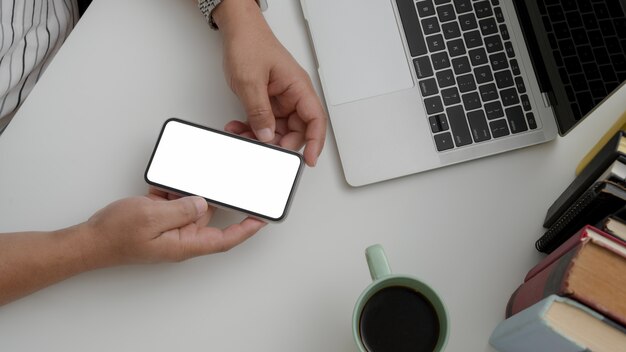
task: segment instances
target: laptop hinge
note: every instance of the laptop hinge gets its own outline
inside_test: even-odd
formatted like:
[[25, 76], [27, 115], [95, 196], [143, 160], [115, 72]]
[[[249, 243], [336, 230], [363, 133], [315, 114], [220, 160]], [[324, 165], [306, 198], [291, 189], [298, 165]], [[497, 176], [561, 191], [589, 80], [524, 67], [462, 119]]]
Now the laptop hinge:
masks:
[[545, 107], [548, 108], [551, 106], [550, 101], [548, 94], [549, 93], [543, 92], [541, 92], [541, 96]]

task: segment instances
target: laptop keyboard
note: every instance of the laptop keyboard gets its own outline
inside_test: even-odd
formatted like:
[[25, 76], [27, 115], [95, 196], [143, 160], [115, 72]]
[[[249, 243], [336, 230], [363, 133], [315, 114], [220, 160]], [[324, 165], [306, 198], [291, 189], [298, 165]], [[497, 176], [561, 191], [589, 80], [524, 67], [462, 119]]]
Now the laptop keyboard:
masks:
[[565, 84], [565, 88], [575, 119], [579, 120], [590, 111], [622, 82], [626, 80], [626, 40], [624, 36], [626, 32], [626, 18], [619, 1], [582, 1], [538, 0], [537, 2], [559, 72], [561, 79]]
[[526, 90], [526, 84], [522, 78], [514, 49], [506, 26], [504, 16], [498, 1], [442, 0], [415, 1], [411, 0], [396, 0], [410, 53], [414, 66], [436, 148], [440, 152], [521, 133], [538, 128]]

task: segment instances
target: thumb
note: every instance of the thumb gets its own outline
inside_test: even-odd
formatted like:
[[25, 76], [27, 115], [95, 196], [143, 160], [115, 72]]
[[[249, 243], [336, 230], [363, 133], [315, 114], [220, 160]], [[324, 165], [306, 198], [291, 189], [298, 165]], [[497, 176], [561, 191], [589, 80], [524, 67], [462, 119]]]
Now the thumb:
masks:
[[275, 118], [273, 114], [267, 89], [267, 85], [263, 84], [248, 84], [242, 89], [240, 97], [245, 108], [248, 122], [256, 137], [259, 141], [268, 142], [274, 139], [275, 127]]
[[197, 220], [205, 214], [208, 210], [208, 205], [205, 199], [195, 196], [191, 196], [168, 201], [158, 201], [154, 202], [155, 206], [153, 215], [157, 218], [159, 223], [164, 227], [160, 230], [164, 231], [185, 226]]

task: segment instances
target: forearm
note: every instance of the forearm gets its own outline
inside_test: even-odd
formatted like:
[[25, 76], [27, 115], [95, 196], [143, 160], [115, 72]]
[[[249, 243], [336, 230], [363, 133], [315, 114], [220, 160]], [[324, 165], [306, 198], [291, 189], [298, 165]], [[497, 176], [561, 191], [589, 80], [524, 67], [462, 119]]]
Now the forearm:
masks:
[[65, 229], [51, 232], [29, 232], [0, 234], [0, 305], [5, 304], [60, 281], [85, 271], [91, 270], [100, 266], [97, 260], [87, 255], [87, 246], [83, 238], [85, 229], [82, 224]]

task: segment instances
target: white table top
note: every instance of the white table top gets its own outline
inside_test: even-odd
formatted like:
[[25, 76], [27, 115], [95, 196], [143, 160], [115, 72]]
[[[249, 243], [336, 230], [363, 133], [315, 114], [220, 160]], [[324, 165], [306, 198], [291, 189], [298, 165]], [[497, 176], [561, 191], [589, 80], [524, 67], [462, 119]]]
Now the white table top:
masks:
[[[394, 272], [418, 276], [440, 293], [447, 306], [451, 322], [448, 351], [491, 351], [487, 338], [503, 316], [506, 302], [528, 269], [541, 258], [532, 245], [541, 234], [545, 211], [571, 180], [576, 163], [626, 108], [625, 86], [616, 95], [566, 137], [538, 146], [357, 189], [345, 184], [332, 132], [317, 167], [306, 170], [287, 221], [266, 227], [256, 236], [227, 253], [203, 257], [176, 264], [119, 267], [85, 273], [0, 308], [0, 351], [355, 351], [351, 333], [352, 310], [357, 297], [370, 282], [363, 249], [376, 242], [384, 245]], [[244, 116], [241, 106], [225, 84], [221, 70], [221, 37], [208, 29], [192, 0], [96, 0], [0, 140], [0, 232], [55, 229], [81, 222], [113, 200], [146, 192], [143, 173], [163, 120], [173, 115], [220, 129], [230, 119]], [[314, 62], [297, 0], [274, 0], [265, 15], [281, 41], [314, 77]], [[220, 211], [217, 224], [225, 224], [241, 216]]]

